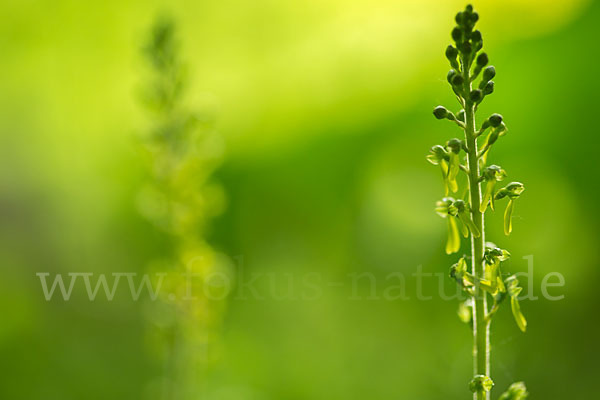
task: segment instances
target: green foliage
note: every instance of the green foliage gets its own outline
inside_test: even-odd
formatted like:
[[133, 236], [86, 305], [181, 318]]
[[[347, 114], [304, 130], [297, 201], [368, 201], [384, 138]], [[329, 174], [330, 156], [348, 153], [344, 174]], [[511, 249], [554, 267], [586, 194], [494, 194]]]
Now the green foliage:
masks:
[[[514, 181], [500, 189], [496, 190], [496, 183], [505, 179], [508, 173], [501, 167], [494, 164], [487, 166], [487, 160], [490, 150], [507, 131], [504, 118], [496, 112], [484, 120], [478, 130], [475, 121], [475, 114], [482, 101], [494, 91], [495, 68], [489, 64], [489, 54], [480, 51], [483, 47], [482, 33], [473, 28], [480, 17], [470, 5], [456, 15], [457, 26], [450, 32], [455, 44], [447, 47], [445, 53], [452, 69], [448, 72], [447, 79], [461, 107], [456, 115], [443, 106], [437, 106], [432, 113], [438, 120], [447, 119], [456, 123], [464, 130], [464, 140], [451, 139], [444, 145], [434, 145], [426, 159], [433, 164], [440, 166], [443, 178], [445, 197], [436, 203], [435, 211], [448, 222], [447, 254], [457, 253], [461, 246], [459, 231], [466, 239], [470, 235], [472, 248], [471, 271], [468, 270], [467, 256], [462, 256], [450, 269], [450, 275], [470, 297], [459, 305], [458, 317], [464, 322], [472, 324], [474, 332], [474, 363], [476, 374], [469, 386], [476, 400], [488, 400], [494, 383], [490, 377], [489, 354], [489, 324], [506, 297], [510, 297], [512, 313], [519, 329], [525, 333], [527, 323], [522, 313], [518, 299], [521, 289], [514, 275], [504, 278], [501, 264], [510, 257], [510, 253], [485, 240], [484, 220], [486, 211], [495, 211], [497, 201], [507, 198], [508, 202], [504, 214], [504, 234], [509, 235], [512, 231], [512, 217], [515, 201], [524, 192], [524, 184]], [[467, 183], [466, 190], [468, 201], [447, 197], [449, 192], [457, 193], [460, 189], [457, 178], [461, 170], [465, 173]], [[523, 399], [526, 394], [523, 384], [516, 384], [502, 397], [508, 399]], [[488, 309], [488, 299], [494, 302]], [[474, 82], [481, 75], [479, 85]]]

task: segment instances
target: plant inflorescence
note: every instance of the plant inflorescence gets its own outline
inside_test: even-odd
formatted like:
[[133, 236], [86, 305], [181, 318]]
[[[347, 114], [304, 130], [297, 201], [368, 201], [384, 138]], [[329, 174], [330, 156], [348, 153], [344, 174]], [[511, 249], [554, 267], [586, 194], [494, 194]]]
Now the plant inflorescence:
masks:
[[208, 116], [189, 109], [183, 97], [186, 86], [186, 73], [179, 56], [175, 25], [170, 18], [162, 17], [154, 24], [144, 54], [150, 68], [151, 78], [145, 88], [144, 100], [150, 119], [149, 133], [144, 136], [144, 147], [148, 162], [148, 182], [140, 197], [140, 211], [163, 232], [168, 253], [160, 263], [155, 263], [154, 269], [162, 273], [169, 273], [169, 279], [162, 287], [160, 301], [152, 303], [156, 309], [148, 313], [158, 332], [156, 342], [164, 359], [165, 371], [162, 399], [179, 399], [198, 398], [200, 381], [213, 357], [210, 351], [226, 304], [224, 296], [208, 296], [201, 290], [192, 290], [205, 287], [210, 274], [223, 273], [221, 257], [205, 240], [206, 227], [210, 218], [218, 213], [222, 207], [221, 188], [212, 182], [211, 175], [220, 162], [222, 150], [221, 140]]
[[[519, 330], [526, 331], [527, 322], [521, 311], [518, 299], [521, 288], [515, 275], [506, 274], [501, 264], [511, 256], [509, 252], [485, 240], [485, 213], [496, 209], [500, 201], [507, 200], [504, 215], [504, 234], [509, 235], [512, 230], [512, 216], [516, 201], [524, 191], [524, 185], [519, 182], [511, 182], [498, 189], [498, 182], [505, 180], [507, 174], [503, 168], [494, 164], [488, 165], [488, 157], [492, 148], [508, 131], [502, 115], [495, 113], [486, 118], [480, 126], [476, 125], [475, 115], [480, 104], [494, 92], [496, 69], [489, 64], [488, 55], [482, 51], [483, 39], [480, 31], [474, 29], [480, 15], [469, 5], [455, 16], [456, 25], [450, 34], [455, 44], [447, 47], [445, 54], [451, 66], [446, 78], [462, 109], [455, 113], [442, 106], [437, 106], [433, 112], [435, 118], [450, 120], [464, 132], [464, 137], [450, 139], [443, 145], [436, 145], [431, 148], [427, 160], [440, 168], [443, 179], [445, 197], [436, 203], [436, 212], [447, 220], [448, 238], [445, 249], [447, 254], [459, 253], [462, 236], [471, 240], [471, 254], [462, 256], [450, 269], [450, 275], [462, 288], [469, 298], [459, 306], [459, 318], [472, 326], [474, 342], [473, 350], [474, 376], [469, 385], [475, 400], [489, 400], [493, 384], [490, 371], [490, 324], [499, 307], [509, 298], [513, 315]], [[500, 396], [499, 400], [524, 400], [528, 394], [524, 384], [518, 381]], [[459, 183], [461, 174], [466, 175], [466, 185], [462, 190]]]

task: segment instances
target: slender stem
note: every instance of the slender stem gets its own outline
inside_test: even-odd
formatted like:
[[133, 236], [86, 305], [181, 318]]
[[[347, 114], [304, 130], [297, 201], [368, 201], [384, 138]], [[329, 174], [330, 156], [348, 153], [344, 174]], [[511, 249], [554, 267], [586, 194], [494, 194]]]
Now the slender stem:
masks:
[[[471, 80], [469, 74], [469, 63], [464, 61], [463, 65], [466, 97], [465, 102], [465, 138], [469, 152], [467, 156], [467, 164], [469, 172], [470, 204], [473, 221], [481, 234], [477, 239], [471, 235], [472, 259], [472, 274], [476, 277], [475, 281], [477, 282], [484, 277], [484, 267], [483, 263], [485, 236], [484, 225], [484, 214], [480, 212], [481, 192], [479, 177], [480, 173], [479, 169], [477, 144], [475, 128], [475, 105], [468, 97], [471, 90]], [[473, 328], [474, 344], [473, 348], [474, 366], [474, 375], [483, 375], [490, 376], [490, 357], [489, 324], [486, 317], [487, 311], [487, 297], [485, 291], [477, 287], [473, 299], [474, 303], [473, 312]], [[489, 392], [476, 392], [473, 400], [490, 400]]]

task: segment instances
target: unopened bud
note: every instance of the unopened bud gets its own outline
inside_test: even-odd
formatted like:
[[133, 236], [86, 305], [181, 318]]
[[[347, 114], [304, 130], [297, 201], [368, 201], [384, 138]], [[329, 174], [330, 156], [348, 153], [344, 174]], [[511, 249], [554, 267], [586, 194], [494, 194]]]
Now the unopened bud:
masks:
[[486, 95], [492, 94], [494, 90], [494, 81], [488, 81], [483, 90], [483, 94]]
[[489, 60], [488, 56], [486, 53], [482, 53], [477, 57], [476, 62], [479, 67], [483, 67], [488, 64]]
[[502, 115], [495, 113], [489, 117], [489, 122], [491, 126], [495, 128], [501, 125], [503, 119]]
[[451, 33], [452, 39], [457, 43], [458, 43], [462, 42], [462, 38], [463, 34], [461, 29], [458, 26], [454, 28]]
[[442, 119], [447, 117], [448, 115], [448, 111], [445, 107], [441, 106], [436, 106], [433, 112], [434, 116], [438, 119]]
[[461, 86], [464, 82], [464, 78], [461, 76], [463, 75], [456, 74], [452, 79], [452, 85], [455, 86]]
[[487, 66], [483, 71], [483, 80], [487, 82], [495, 77], [496, 73], [494, 66]]
[[449, 45], [446, 50], [445, 54], [450, 63], [453, 68], [458, 69], [459, 65], [457, 60], [458, 52], [457, 48], [451, 45]]
[[480, 89], [476, 89], [470, 92], [470, 99], [474, 102], [478, 102], [482, 100], [483, 96], [482, 92]]
[[457, 71], [453, 69], [450, 69], [447, 75], [447, 79], [450, 84], [452, 84], [452, 82], [453, 78], [457, 75]]
[[464, 21], [465, 17], [465, 13], [461, 11], [462, 12], [458, 12], [455, 17], [455, 20], [458, 25], [462, 25]]
[[447, 58], [451, 61], [456, 59], [458, 55], [458, 50], [454, 47], [455, 46], [449, 45], [446, 50], [445, 54]]

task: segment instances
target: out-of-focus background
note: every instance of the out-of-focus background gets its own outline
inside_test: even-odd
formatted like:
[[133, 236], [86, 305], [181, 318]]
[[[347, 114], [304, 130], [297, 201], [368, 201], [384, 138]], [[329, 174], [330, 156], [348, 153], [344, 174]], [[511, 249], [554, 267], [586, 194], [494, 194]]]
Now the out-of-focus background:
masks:
[[[434, 120], [430, 110], [439, 103], [458, 109], [444, 77], [449, 67], [444, 56], [455, 13], [466, 4], [455, 0], [157, 1], [3, 1], [1, 6], [0, 49], [0, 399], [157, 399], [164, 366], [153, 354], [145, 302], [133, 302], [125, 289], [108, 302], [102, 293], [92, 302], [78, 285], [70, 300], [45, 300], [37, 272], [143, 273], [163, 250], [161, 235], [139, 212], [136, 201], [147, 177], [141, 148], [149, 123], [138, 93], [147, 81], [147, 66], [141, 52], [156, 17], [165, 13], [173, 17], [188, 80], [187, 105], [213, 114], [227, 150], [214, 178], [227, 194], [226, 210], [211, 222], [207, 238], [215, 250], [231, 257], [239, 281], [230, 295], [219, 333], [218, 348], [197, 399], [467, 399], [471, 369], [471, 332], [456, 316], [457, 301], [439, 298], [439, 278], [425, 279], [422, 291], [433, 299], [419, 300], [414, 272], [445, 274], [457, 257], [444, 256], [445, 224], [432, 210], [443, 190], [438, 170], [424, 160], [430, 146], [461, 134], [454, 124]], [[599, 193], [598, 124], [600, 2], [588, 0], [476, 1], [485, 48], [497, 70], [496, 93], [485, 100], [479, 116], [501, 112], [510, 130], [489, 156], [528, 188], [516, 205], [513, 235], [504, 237], [500, 211], [488, 219], [488, 238], [512, 253], [508, 271], [527, 271], [526, 256], [533, 255], [534, 277], [531, 283], [538, 297], [544, 275], [558, 270], [567, 283], [548, 292], [565, 299], [521, 302], [530, 325], [522, 335], [504, 308], [493, 324], [493, 375], [498, 393], [513, 381], [525, 380], [535, 399], [592, 399], [597, 391], [599, 243], [597, 201]], [[405, 297], [392, 299], [385, 290], [399, 283], [392, 276], [405, 276]], [[444, 290], [454, 289], [447, 278]]]

